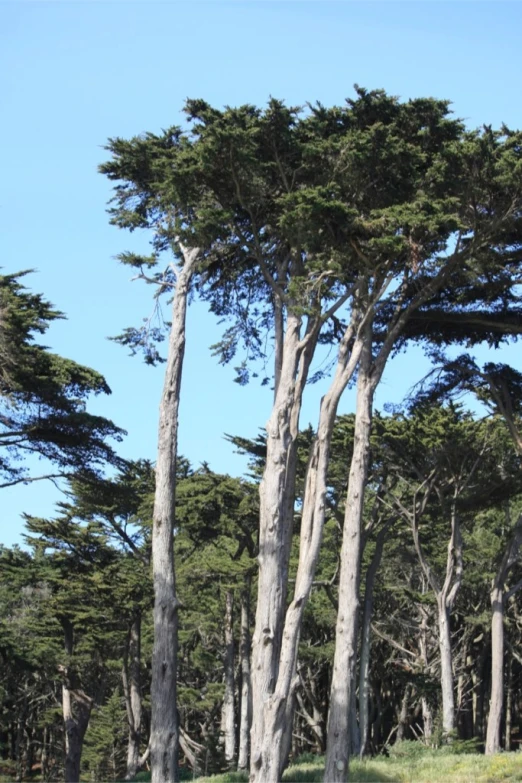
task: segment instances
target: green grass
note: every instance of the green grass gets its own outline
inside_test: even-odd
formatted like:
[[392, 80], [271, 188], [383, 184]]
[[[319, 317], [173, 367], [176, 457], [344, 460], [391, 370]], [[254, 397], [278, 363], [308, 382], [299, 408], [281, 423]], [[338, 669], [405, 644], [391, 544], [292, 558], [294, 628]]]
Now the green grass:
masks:
[[[405, 743], [400, 751], [395, 751], [392, 758], [382, 756], [362, 761], [352, 760], [350, 764], [350, 783], [522, 783], [522, 752], [498, 754], [489, 758], [477, 753], [461, 754], [451, 752], [449, 748], [433, 751], [427, 750], [416, 743]], [[322, 758], [309, 755], [298, 760], [284, 774], [282, 783], [322, 783], [324, 763]], [[219, 775], [197, 778], [198, 783], [247, 783], [248, 773], [229, 772]], [[9, 775], [9, 768], [5, 766], [0, 771], [0, 783], [11, 783], [15, 778]], [[136, 783], [150, 783], [150, 772], [141, 772], [136, 778]], [[182, 780], [188, 782], [194, 779], [188, 770], [183, 770]]]
[[[350, 783], [522, 783], [522, 753], [504, 753], [491, 757], [486, 757], [480, 754], [451, 754], [447, 752], [427, 751], [421, 754], [394, 758], [378, 757], [364, 761], [352, 760], [350, 764]], [[322, 758], [314, 761], [308, 760], [294, 764], [284, 774], [282, 783], [321, 783], [324, 769]], [[220, 775], [197, 779], [199, 783], [246, 783], [249, 775], [231, 772]]]

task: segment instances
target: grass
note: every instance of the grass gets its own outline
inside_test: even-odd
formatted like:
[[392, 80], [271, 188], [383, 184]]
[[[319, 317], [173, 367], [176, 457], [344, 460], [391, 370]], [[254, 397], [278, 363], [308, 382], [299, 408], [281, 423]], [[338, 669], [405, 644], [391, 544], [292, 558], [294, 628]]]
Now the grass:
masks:
[[[446, 752], [426, 751], [417, 755], [388, 758], [383, 756], [363, 761], [353, 760], [350, 764], [350, 783], [522, 783], [522, 753], [503, 753], [488, 757], [478, 754], [451, 754]], [[315, 760], [299, 760], [286, 771], [283, 777], [283, 783], [321, 783], [325, 764], [321, 758]], [[220, 775], [197, 779], [199, 783], [247, 783], [248, 774], [230, 772]]]
[[[394, 752], [393, 758], [382, 756], [362, 761], [352, 760], [350, 764], [350, 783], [522, 783], [522, 752], [510, 753], [502, 753], [488, 757], [475, 753], [455, 754], [446, 749], [435, 751], [425, 749], [417, 743], [404, 743], [403, 752]], [[322, 758], [309, 755], [300, 759], [284, 773], [283, 783], [321, 783], [324, 770], [324, 763]], [[197, 778], [197, 783], [247, 783], [249, 774], [240, 772], [229, 772], [224, 774]], [[15, 778], [9, 775], [9, 769], [5, 767], [0, 769], [0, 783], [11, 783]], [[141, 772], [136, 778], [136, 783], [150, 783], [150, 772]], [[187, 783], [194, 778], [185, 769], [181, 779]]]

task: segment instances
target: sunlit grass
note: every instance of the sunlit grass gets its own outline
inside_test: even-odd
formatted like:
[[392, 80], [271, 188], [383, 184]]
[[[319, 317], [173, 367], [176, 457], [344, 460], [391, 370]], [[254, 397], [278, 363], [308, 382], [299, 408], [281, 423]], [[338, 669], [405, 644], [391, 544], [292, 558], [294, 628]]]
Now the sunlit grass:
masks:
[[[362, 761], [352, 760], [350, 764], [350, 783], [518, 783], [522, 782], [522, 753], [503, 753], [490, 757], [486, 757], [480, 754], [464, 754], [452, 755], [447, 753], [434, 751], [407, 758], [387, 758], [383, 756]], [[315, 761], [308, 760], [295, 764], [288, 768], [283, 777], [284, 783], [321, 783], [324, 770], [323, 759], [318, 757]], [[232, 772], [198, 779], [198, 783], [246, 783], [248, 775], [243, 773]]]

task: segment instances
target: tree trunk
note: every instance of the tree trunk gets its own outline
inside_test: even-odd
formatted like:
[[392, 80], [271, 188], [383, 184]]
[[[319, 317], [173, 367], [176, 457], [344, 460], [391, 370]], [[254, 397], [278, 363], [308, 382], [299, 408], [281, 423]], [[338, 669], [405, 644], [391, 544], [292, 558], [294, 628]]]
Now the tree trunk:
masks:
[[[70, 669], [69, 662], [62, 669], [64, 680], [62, 686], [62, 704], [65, 739], [65, 754], [64, 777], [65, 783], [80, 783], [80, 767], [84, 736], [87, 729], [93, 704], [93, 700], [89, 697], [79, 688], [72, 688], [77, 683], [73, 682], [74, 676]], [[69, 659], [73, 653], [74, 641], [72, 623], [63, 617], [62, 624], [64, 632], [65, 651]]]
[[366, 574], [365, 585], [364, 606], [361, 636], [361, 647], [359, 667], [359, 719], [360, 741], [360, 757], [364, 756], [368, 751], [369, 729], [369, 704], [370, 682], [369, 676], [370, 666], [371, 638], [371, 623], [373, 611], [373, 598], [375, 579], [381, 561], [385, 537], [390, 523], [386, 523], [379, 532], [376, 543], [376, 548]]
[[251, 578], [249, 574], [245, 580], [245, 586], [241, 598], [241, 634], [240, 649], [241, 671], [241, 702], [239, 740], [238, 769], [243, 770], [248, 768], [250, 745], [250, 734], [252, 710], [251, 678], [250, 665], [250, 586]]
[[506, 699], [505, 722], [505, 741], [504, 748], [506, 752], [511, 752], [511, 739], [513, 712], [513, 688], [512, 665], [512, 661], [513, 659], [511, 653], [508, 654], [508, 660], [506, 686]]
[[396, 736], [397, 742], [403, 741], [405, 737], [405, 734], [408, 723], [409, 700], [411, 689], [410, 684], [407, 684], [404, 691], [403, 697], [401, 701], [401, 707], [398, 718], [398, 726]]
[[235, 730], [235, 692], [234, 659], [233, 616], [233, 593], [229, 590], [226, 594], [225, 620], [224, 625], [225, 647], [224, 669], [225, 681], [225, 687], [223, 703], [223, 718], [222, 722], [224, 734], [224, 743], [225, 759], [229, 769], [233, 768], [236, 751], [235, 742], [236, 737]]
[[421, 701], [421, 705], [423, 722], [423, 732], [426, 745], [431, 745], [431, 741], [433, 732], [433, 714], [431, 706], [428, 701], [426, 697], [422, 697]]
[[255, 706], [252, 717], [251, 746], [251, 779], [268, 783], [279, 779], [282, 747], [281, 739], [273, 737], [274, 732], [281, 732], [284, 721], [281, 708], [274, 709], [270, 704], [278, 678], [284, 615], [286, 607], [290, 550], [294, 519], [295, 484], [298, 428], [302, 395], [317, 337], [312, 330], [303, 343], [300, 339], [301, 317], [290, 313], [288, 317], [281, 367], [273, 410], [267, 425], [267, 453], [265, 469], [260, 486], [260, 508], [258, 596], [252, 650], [252, 699]]
[[199, 251], [182, 249], [185, 264], [179, 273], [173, 300], [172, 317], [167, 364], [159, 415], [158, 450], [156, 466], [156, 486], [153, 517], [152, 552], [154, 591], [154, 644], [152, 658], [151, 713], [150, 745], [151, 751], [152, 783], [171, 783], [177, 779], [177, 753], [179, 732], [176, 697], [178, 600], [176, 594], [173, 548], [173, 537], [175, 518], [176, 467], [179, 399], [185, 344], [185, 331], [187, 298]]
[[487, 726], [485, 752], [488, 755], [500, 752], [500, 730], [503, 706], [504, 679], [503, 675], [504, 665], [504, 600], [502, 586], [496, 585], [491, 592], [492, 619], [491, 626], [491, 693], [489, 714]]
[[[353, 346], [354, 328], [353, 324], [348, 327], [340, 347], [338, 365], [330, 389], [321, 401], [318, 432], [312, 448], [307, 470], [301, 524], [299, 560], [293, 598], [284, 616], [276, 614], [274, 597], [286, 592], [290, 537], [278, 551], [268, 545], [271, 538], [260, 536], [260, 576], [253, 658], [253, 699], [254, 705], [250, 781], [254, 783], [276, 783], [280, 780], [291, 743], [293, 707], [295, 699], [297, 654], [302, 617], [311, 589], [321, 542], [324, 521], [327, 472], [331, 438], [338, 402], [356, 366], [360, 350], [360, 341], [356, 340]], [[272, 486], [272, 497], [268, 495], [272, 503], [276, 502], [277, 483], [264, 484], [271, 462], [279, 452], [268, 450], [269, 439], [267, 446], [267, 463], [261, 494], [262, 501]], [[278, 410], [280, 399], [285, 395], [287, 352], [285, 344], [282, 370], [274, 412]], [[289, 505], [293, 516], [295, 469], [295, 439], [297, 435], [296, 419], [292, 430], [293, 457], [292, 464], [292, 492]], [[281, 474], [280, 484], [284, 484], [284, 461], [280, 451], [275, 467]], [[307, 372], [311, 356], [302, 360], [301, 376]], [[285, 554], [284, 572], [276, 563]], [[271, 553], [271, 569], [267, 569], [266, 551]], [[284, 417], [275, 418], [279, 429]], [[274, 414], [267, 429], [270, 436]], [[261, 522], [263, 531], [263, 506], [262, 502]], [[272, 541], [277, 528], [273, 526]], [[278, 601], [279, 610], [285, 608]], [[288, 524], [290, 535], [293, 526]], [[275, 607], [269, 612], [271, 602]]]
[[[491, 638], [491, 688], [490, 707], [487, 727], [485, 751], [487, 755], [500, 751], [500, 728], [503, 708], [504, 688], [503, 674], [504, 664], [504, 609], [505, 605], [504, 586], [507, 574], [516, 561], [522, 540], [522, 514], [517, 521], [511, 538], [506, 548], [499, 568], [496, 575], [490, 596], [492, 609]], [[509, 595], [513, 595], [520, 586], [515, 586], [514, 590], [510, 591]]]
[[449, 611], [445, 604], [445, 600], [441, 599], [438, 602], [439, 646], [441, 661], [442, 718], [442, 726], [444, 734], [450, 739], [455, 727], [455, 710], [453, 684], [453, 673], [451, 644], [450, 617]]
[[[65, 783], [80, 783], [80, 768], [84, 737], [88, 726], [92, 705], [90, 701], [73, 697], [70, 689], [64, 683], [62, 697], [62, 702], [65, 732], [65, 745], [66, 751], [64, 775]], [[76, 706], [75, 715], [73, 711], [73, 699]]]
[[141, 615], [137, 614], [133, 621], [129, 633], [128, 642], [122, 675], [128, 724], [128, 739], [126, 769], [125, 780], [132, 780], [136, 775], [139, 768], [142, 715], [141, 678]]
[[371, 376], [371, 335], [366, 334], [358, 376], [353, 455], [350, 469], [342, 543], [339, 589], [339, 606], [336, 627], [336, 642], [333, 666], [327, 734], [327, 746], [324, 783], [343, 783], [348, 777], [350, 734], [349, 721], [357, 658], [357, 638], [363, 502], [368, 469], [373, 397], [375, 386], [374, 380]]

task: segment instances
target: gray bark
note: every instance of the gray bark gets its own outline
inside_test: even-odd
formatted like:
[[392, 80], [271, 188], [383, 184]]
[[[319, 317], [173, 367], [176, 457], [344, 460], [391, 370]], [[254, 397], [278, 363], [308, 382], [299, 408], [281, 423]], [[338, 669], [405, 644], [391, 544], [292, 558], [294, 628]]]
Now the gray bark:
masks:
[[423, 723], [423, 729], [424, 739], [426, 744], [430, 745], [433, 733], [433, 712], [431, 706], [425, 696], [421, 700], [421, 704]]
[[[462, 582], [463, 570], [462, 541], [456, 507], [456, 500], [462, 487], [456, 484], [451, 509], [451, 534], [447, 549], [446, 569], [444, 582], [441, 586], [437, 576], [430, 566], [424, 554], [419, 535], [419, 519], [426, 505], [431, 488], [432, 474], [415, 493], [411, 518], [414, 544], [420, 564], [435, 596], [437, 604], [439, 639], [439, 649], [441, 660], [441, 687], [442, 697], [443, 731], [449, 741], [455, 729], [455, 705], [453, 683], [453, 669], [450, 620], [452, 608]], [[418, 506], [417, 502], [417, 493], [425, 492]], [[470, 480], [473, 470], [466, 480]]]
[[506, 686], [506, 698], [505, 721], [505, 743], [504, 748], [506, 752], [511, 752], [511, 738], [513, 714], [513, 687], [512, 666], [513, 656], [509, 654], [507, 671]]
[[503, 674], [504, 664], [504, 601], [502, 585], [496, 584], [491, 593], [492, 620], [491, 625], [491, 687], [490, 708], [487, 726], [485, 751], [487, 755], [499, 752], [500, 748], [500, 728], [503, 708], [504, 692]]
[[372, 359], [374, 308], [388, 287], [391, 278], [384, 269], [380, 284], [376, 286], [367, 310], [362, 331], [362, 351], [358, 377], [354, 445], [354, 450], [350, 470], [342, 544], [339, 595], [339, 608], [336, 629], [336, 642], [328, 722], [325, 782], [334, 783], [346, 780], [348, 775], [350, 732], [348, 719], [356, 665], [357, 628], [362, 531], [362, 517], [365, 487], [367, 477], [374, 394], [394, 345], [409, 318], [422, 303], [428, 299], [441, 283], [446, 272], [423, 288], [403, 311], [399, 304], [389, 324], [386, 337], [376, 357]]
[[185, 325], [188, 293], [197, 262], [198, 249], [182, 249], [185, 264], [179, 272], [173, 299], [172, 320], [164, 385], [159, 414], [158, 451], [156, 466], [156, 486], [153, 517], [152, 552], [154, 590], [154, 644], [152, 658], [150, 753], [151, 757], [152, 783], [171, 783], [177, 779], [177, 754], [179, 735], [176, 698], [178, 600], [176, 594], [173, 548], [173, 535], [175, 520], [175, 497], [179, 399], [185, 344]]
[[442, 598], [438, 602], [439, 646], [441, 661], [442, 719], [442, 725], [444, 734], [448, 737], [450, 737], [455, 728], [455, 712], [453, 678], [453, 671], [451, 641], [450, 622], [450, 614], [445, 602]]
[[238, 769], [243, 770], [248, 768], [250, 752], [250, 733], [252, 713], [252, 704], [250, 658], [250, 575], [246, 578], [245, 588], [241, 597], [241, 631], [240, 650], [241, 672], [241, 698], [240, 719], [239, 740]]
[[[428, 642], [427, 638], [428, 624], [428, 613], [422, 605], [419, 608], [421, 619], [419, 641], [419, 657], [423, 668], [426, 672], [428, 669]], [[432, 706], [424, 695], [421, 699], [421, 707], [423, 723], [423, 731], [425, 743], [430, 745], [433, 733], [433, 713]]]
[[291, 537], [293, 528], [297, 437], [302, 396], [317, 337], [317, 329], [313, 329], [301, 340], [302, 317], [288, 314], [282, 361], [273, 409], [267, 425], [267, 452], [266, 465], [260, 487], [260, 510], [258, 594], [252, 657], [252, 697], [254, 705], [251, 736], [251, 780], [279, 780], [282, 749], [281, 737], [284, 708], [281, 704], [274, 714], [271, 702], [278, 676], [284, 615], [286, 604]]
[[[65, 735], [65, 752], [64, 777], [65, 783], [80, 783], [80, 768], [83, 742], [88, 725], [93, 704], [93, 700], [77, 687], [68, 666], [63, 666], [62, 671], [64, 679], [62, 686], [62, 705]], [[73, 629], [70, 622], [63, 619], [62, 623], [64, 631], [65, 649], [68, 656], [73, 654]]]
[[[520, 546], [522, 542], [522, 514], [517, 521], [513, 534], [506, 548], [500, 565], [495, 577], [490, 596], [492, 611], [491, 634], [491, 687], [490, 708], [487, 726], [485, 750], [486, 754], [494, 754], [500, 750], [500, 730], [504, 698], [504, 614], [506, 597], [504, 592], [507, 575], [517, 559]], [[507, 594], [512, 595], [522, 587], [522, 582]]]
[[225, 676], [225, 687], [223, 705], [223, 716], [224, 746], [225, 758], [228, 768], [232, 769], [236, 753], [235, 714], [235, 692], [234, 659], [233, 616], [233, 595], [232, 591], [227, 591], [226, 596], [225, 621], [224, 625], [225, 647], [224, 672]]
[[327, 746], [324, 783], [343, 783], [348, 776], [350, 730], [349, 721], [357, 658], [357, 635], [359, 603], [359, 587], [362, 534], [362, 519], [364, 492], [368, 469], [373, 397], [375, 383], [371, 376], [371, 335], [366, 335], [358, 374], [353, 456], [350, 469], [342, 542], [339, 590], [339, 607], [336, 626], [336, 643], [333, 666], [327, 734]]
[[[284, 604], [278, 601], [276, 614], [273, 595], [285, 594], [288, 575], [288, 558], [283, 571], [281, 567], [282, 551], [276, 552], [269, 572], [266, 554], [268, 538], [260, 538], [260, 577], [253, 660], [253, 699], [256, 706], [253, 718], [251, 774], [251, 782], [277, 783], [281, 777], [290, 745], [295, 697], [297, 654], [302, 617], [311, 589], [321, 542], [325, 513], [326, 479], [331, 436], [339, 399], [356, 367], [360, 351], [360, 340], [354, 340], [359, 314], [355, 314], [340, 346], [338, 365], [330, 389], [321, 401], [318, 433], [313, 445], [307, 471], [301, 523], [300, 550], [293, 598], [283, 619]], [[277, 486], [272, 482], [278, 471], [284, 475], [285, 466], [279, 449], [267, 450], [267, 467], [263, 481], [272, 473], [271, 482], [263, 485], [261, 498], [268, 496], [273, 504], [277, 498]], [[283, 363], [274, 412], [277, 411], [287, 385], [285, 378], [285, 366], [287, 362], [287, 349], [285, 344]], [[269, 473], [270, 460], [279, 454], [279, 459]], [[297, 420], [291, 430], [294, 445], [297, 432]], [[293, 482], [290, 507], [293, 515]], [[307, 373], [310, 358], [304, 357]], [[276, 420], [278, 427], [283, 419], [280, 415]], [[274, 413], [267, 428], [269, 435]], [[279, 627], [279, 636], [272, 631]], [[272, 497], [267, 491], [272, 486]], [[274, 608], [270, 611], [269, 606], [272, 601]], [[265, 579], [271, 572], [271, 580]], [[261, 517], [263, 527], [263, 509]]]
[[128, 643], [122, 676], [126, 707], [128, 726], [128, 740], [126, 769], [125, 780], [133, 780], [139, 768], [142, 716], [141, 677], [140, 673], [141, 663], [141, 617], [139, 613], [134, 619], [129, 632]]
[[407, 684], [401, 702], [401, 706], [398, 718], [398, 724], [396, 736], [397, 743], [405, 739], [405, 733], [408, 723], [409, 699], [410, 698], [411, 688], [410, 684]]

